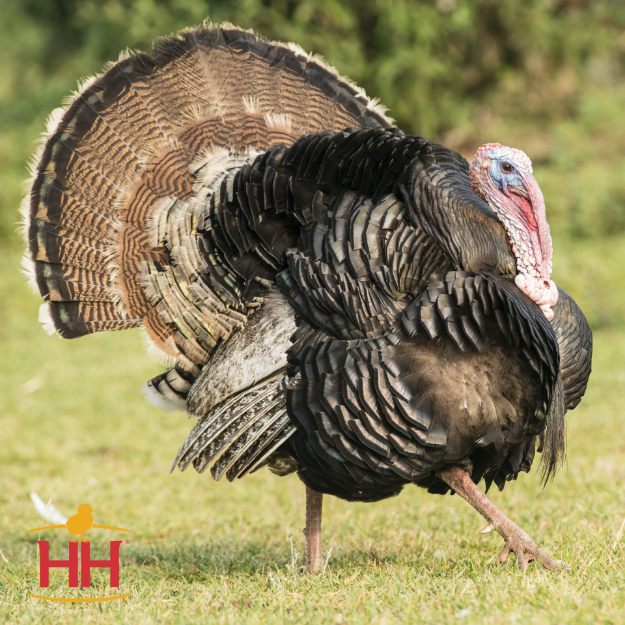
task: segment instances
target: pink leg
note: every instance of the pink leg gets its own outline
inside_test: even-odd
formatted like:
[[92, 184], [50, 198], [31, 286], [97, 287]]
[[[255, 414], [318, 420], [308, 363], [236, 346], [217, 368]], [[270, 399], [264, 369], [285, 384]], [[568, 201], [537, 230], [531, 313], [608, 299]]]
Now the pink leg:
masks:
[[321, 528], [322, 506], [323, 494], [306, 487], [306, 527], [305, 531], [306, 537], [305, 562], [306, 573], [313, 574], [320, 572], [323, 566], [323, 560], [321, 542]]
[[501, 563], [505, 562], [511, 552], [515, 553], [520, 570], [525, 570], [530, 561], [535, 560], [547, 569], [562, 567], [571, 568], [570, 566], [552, 558], [536, 545], [524, 531], [504, 515], [477, 487], [466, 470], [458, 466], [452, 466], [439, 472], [439, 477], [445, 481], [452, 489], [473, 506], [492, 526], [502, 537], [506, 543], [499, 557]]

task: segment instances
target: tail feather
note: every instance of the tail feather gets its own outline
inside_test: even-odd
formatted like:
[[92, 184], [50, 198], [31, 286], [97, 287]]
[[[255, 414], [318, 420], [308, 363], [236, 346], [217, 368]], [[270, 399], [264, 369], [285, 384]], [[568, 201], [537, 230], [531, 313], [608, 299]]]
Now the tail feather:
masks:
[[56, 226], [77, 232], [94, 238], [98, 237], [112, 239], [115, 231], [116, 222], [113, 216], [102, 213], [68, 191], [56, 180], [46, 177], [41, 181], [41, 185], [37, 191], [38, 195], [37, 205], [33, 207], [32, 217]]
[[[177, 37], [163, 38], [156, 41], [154, 47], [154, 58], [157, 65], [165, 70], [160, 77], [162, 89], [158, 92], [163, 103], [169, 103], [169, 110], [185, 110], [186, 122], [209, 118], [219, 118], [223, 123], [222, 104], [225, 94], [215, 91], [220, 77], [215, 61], [211, 56], [219, 35], [217, 29], [191, 29], [181, 32]], [[180, 107], [181, 99], [187, 106]]]
[[49, 143], [39, 167], [39, 178], [42, 182], [47, 178], [54, 180], [64, 188], [71, 189], [73, 195], [92, 208], [105, 215], [113, 215], [116, 196], [121, 188], [119, 183], [111, 170], [107, 171], [104, 162], [97, 161], [90, 163], [87, 159], [81, 144], [78, 138], [73, 138], [65, 128], [65, 124], [61, 123], [60, 127], [53, 137], [53, 141]]
[[73, 302], [56, 302], [47, 304], [50, 317], [46, 317], [46, 322], [52, 322], [62, 338], [75, 338], [96, 332], [121, 330], [140, 327], [142, 323], [141, 317], [134, 319], [120, 316], [114, 303], [108, 302]]
[[136, 153], [141, 157], [151, 150], [151, 146], [161, 143], [175, 147], [175, 135], [174, 126], [168, 114], [176, 110], [168, 111], [161, 106], [156, 93], [150, 89], [150, 82], [157, 79], [161, 70], [146, 53], [136, 53], [117, 63], [99, 80], [91, 87], [107, 111], [106, 117], [121, 136], [129, 141]]
[[55, 264], [37, 261], [34, 264], [35, 277], [41, 292], [47, 294], [50, 301], [109, 301], [109, 290], [112, 285], [112, 281], [109, 275], [69, 265]]
[[49, 264], [65, 264], [73, 267], [90, 270], [96, 272], [105, 268], [107, 263], [106, 248], [102, 241], [86, 236], [75, 231], [59, 227], [40, 220], [34, 220], [33, 226], [36, 230], [36, 235], [32, 242], [34, 250], [32, 260], [45, 262]]

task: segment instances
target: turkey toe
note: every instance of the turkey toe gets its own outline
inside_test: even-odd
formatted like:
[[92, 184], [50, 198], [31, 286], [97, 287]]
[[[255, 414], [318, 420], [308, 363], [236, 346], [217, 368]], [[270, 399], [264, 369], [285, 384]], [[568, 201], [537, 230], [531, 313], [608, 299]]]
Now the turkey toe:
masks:
[[499, 562], [503, 564], [506, 562], [510, 553], [515, 553], [519, 568], [524, 572], [527, 568], [529, 562], [535, 561], [546, 569], [564, 568], [571, 570], [571, 566], [559, 560], [550, 557], [544, 550], [539, 547], [523, 532], [519, 533], [515, 533], [508, 538], [502, 551], [499, 557]]

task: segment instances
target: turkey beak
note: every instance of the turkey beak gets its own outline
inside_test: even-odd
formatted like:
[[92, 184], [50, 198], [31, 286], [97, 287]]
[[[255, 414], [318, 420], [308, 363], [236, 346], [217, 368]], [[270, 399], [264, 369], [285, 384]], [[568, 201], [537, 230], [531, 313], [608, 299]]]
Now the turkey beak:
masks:
[[522, 197], [529, 201], [530, 201], [530, 197], [528, 192], [524, 186], [520, 185], [508, 185], [508, 189], [510, 192]]

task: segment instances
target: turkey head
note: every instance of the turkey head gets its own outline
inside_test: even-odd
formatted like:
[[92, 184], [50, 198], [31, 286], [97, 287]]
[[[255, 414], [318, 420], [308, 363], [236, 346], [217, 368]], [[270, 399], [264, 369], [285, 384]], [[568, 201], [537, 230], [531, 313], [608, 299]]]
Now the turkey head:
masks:
[[474, 191], [489, 204], [507, 231], [517, 265], [516, 286], [539, 306], [550, 322], [554, 315], [552, 308], [558, 301], [557, 287], [550, 277], [552, 269], [552, 245], [543, 196], [533, 175], [531, 161], [523, 151], [491, 142], [480, 147], [472, 160], [469, 173]]

